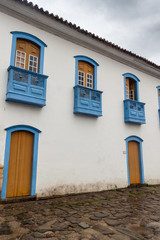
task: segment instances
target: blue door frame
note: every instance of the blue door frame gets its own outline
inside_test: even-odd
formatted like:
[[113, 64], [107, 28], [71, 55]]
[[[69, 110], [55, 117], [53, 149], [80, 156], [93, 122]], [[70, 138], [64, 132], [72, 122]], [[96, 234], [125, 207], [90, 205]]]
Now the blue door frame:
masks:
[[129, 167], [128, 151], [128, 142], [131, 141], [136, 141], [139, 145], [139, 157], [140, 173], [140, 178], [141, 184], [144, 184], [145, 183], [144, 178], [144, 174], [143, 159], [142, 144], [143, 140], [140, 138], [136, 136], [131, 136], [125, 139], [126, 143], [126, 147], [127, 161], [127, 167], [128, 181], [128, 185], [130, 185]]
[[7, 132], [5, 150], [4, 164], [3, 173], [3, 179], [2, 188], [1, 199], [5, 199], [6, 198], [7, 184], [8, 173], [9, 159], [10, 150], [11, 136], [12, 132], [19, 131], [21, 130], [28, 131], [34, 134], [33, 153], [32, 171], [31, 182], [31, 190], [30, 195], [33, 196], [36, 194], [36, 182], [37, 166], [38, 148], [38, 144], [39, 134], [41, 131], [33, 127], [25, 125], [17, 125], [5, 129]]

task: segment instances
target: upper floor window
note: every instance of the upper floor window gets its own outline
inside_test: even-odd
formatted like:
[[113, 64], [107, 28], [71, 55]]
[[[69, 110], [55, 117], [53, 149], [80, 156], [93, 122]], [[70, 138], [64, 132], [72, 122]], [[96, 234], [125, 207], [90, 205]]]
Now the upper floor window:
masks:
[[49, 77], [43, 74], [44, 53], [44, 49], [46, 46], [46, 44], [36, 37], [30, 34], [16, 31], [11, 33], [13, 34], [12, 41], [12, 45], [10, 65], [8, 68], [8, 81], [7, 88], [6, 101], [18, 102], [22, 103], [35, 105], [40, 106], [46, 106], [46, 92], [47, 78]]
[[130, 73], [127, 73], [123, 75], [124, 77], [124, 121], [127, 122], [135, 123], [139, 124], [143, 124], [146, 122], [145, 119], [145, 103], [139, 101], [139, 79], [134, 75]]
[[10, 65], [13, 66], [28, 70], [34, 72], [43, 74], [44, 52], [44, 47], [46, 47], [46, 44], [36, 37], [30, 34], [22, 32], [14, 31], [16, 32], [12, 32], [13, 36], [12, 47], [11, 58]]
[[139, 101], [139, 88], [138, 83], [139, 85], [139, 80], [135, 75], [128, 73], [127, 73], [123, 75], [124, 77], [124, 97], [125, 99], [129, 99]]
[[99, 66], [97, 62], [96, 62], [92, 59], [88, 57], [80, 55], [76, 56], [75, 57], [76, 62], [75, 75], [75, 85], [78, 85], [83, 86], [88, 88], [97, 89], [97, 66]]
[[84, 114], [93, 116], [97, 117], [102, 116], [102, 91], [97, 90], [97, 66], [99, 66], [97, 62], [96, 62], [92, 59], [88, 57], [80, 55], [76, 56], [75, 57], [75, 76], [74, 97], [74, 113], [77, 114]]
[[15, 66], [18, 67], [35, 72], [38, 72], [39, 70], [39, 63], [40, 47], [37, 45], [29, 41], [22, 39], [17, 39], [16, 46], [15, 62]]
[[160, 86], [157, 86], [158, 96], [158, 105], [160, 111]]
[[78, 85], [84, 86], [89, 88], [93, 88], [93, 75], [94, 69], [93, 65], [92, 65], [88, 63], [83, 61], [79, 61], [78, 64]]
[[135, 83], [136, 82], [131, 79], [133, 78], [126, 78], [126, 99], [136, 100]]

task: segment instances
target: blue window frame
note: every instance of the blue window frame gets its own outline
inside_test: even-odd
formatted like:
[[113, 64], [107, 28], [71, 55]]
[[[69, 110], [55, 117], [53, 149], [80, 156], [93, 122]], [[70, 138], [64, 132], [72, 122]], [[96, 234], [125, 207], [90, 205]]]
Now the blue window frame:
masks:
[[[44, 49], [47, 45], [42, 41], [38, 38], [30, 34], [23, 32], [15, 31], [10, 33], [12, 33], [12, 47], [11, 54], [10, 65], [8, 69], [8, 83], [7, 88], [6, 101], [18, 102], [27, 104], [36, 105], [42, 107], [46, 105], [46, 94], [47, 78], [49, 77], [43, 74], [44, 54]], [[20, 39], [28, 41], [38, 46], [39, 50], [39, 57], [38, 72], [34, 72], [26, 69], [15, 66], [16, 47], [17, 39]], [[34, 58], [32, 62], [32, 64], [36, 64], [37, 58], [33, 56]], [[24, 54], [26, 53], [21, 52]], [[24, 58], [23, 61], [25, 61]]]
[[40, 51], [39, 68], [39, 73], [42, 74], [43, 74], [44, 55], [44, 48], [48, 46], [42, 41], [38, 38], [28, 33], [18, 31], [14, 31], [12, 32], [11, 32], [13, 36], [12, 39], [12, 47], [11, 54], [10, 65], [13, 66], [14, 66], [16, 50], [16, 45], [17, 39], [22, 39], [33, 42], [35, 44], [39, 46], [40, 47]]
[[144, 174], [143, 159], [142, 144], [143, 140], [139, 137], [135, 136], [131, 136], [129, 137], [128, 137], [124, 140], [126, 141], [126, 145], [127, 161], [127, 165], [128, 181], [128, 185], [130, 185], [129, 167], [128, 151], [128, 143], [129, 141], [133, 141], [138, 142], [139, 146], [139, 158], [140, 174], [140, 178], [141, 184], [142, 184], [146, 183], [144, 181]]
[[126, 83], [127, 79], [128, 79], [134, 82], [135, 86], [135, 100], [138, 101], [139, 101], [139, 84], [140, 80], [134, 75], [130, 73], [125, 73], [124, 75], [123, 73], [124, 81], [124, 100], [128, 99], [126, 95], [127, 90], [126, 87]]
[[[97, 90], [97, 66], [99, 66], [97, 62], [90, 58], [86, 56], [78, 55], [79, 56], [75, 56], [75, 77], [74, 96], [74, 113], [77, 114], [82, 114], [89, 115], [97, 117], [102, 116], [102, 91]], [[92, 84], [89, 83], [88, 85], [93, 87], [87, 87], [82, 84], [83, 85], [79, 85], [79, 73], [78, 68], [80, 60], [82, 62], [84, 62], [92, 66], [93, 72], [93, 76], [87, 73], [86, 75], [87, 75], [91, 78], [87, 80], [93, 82], [93, 84], [91, 83]]]
[[30, 195], [33, 196], [36, 194], [36, 182], [37, 166], [38, 148], [38, 144], [39, 134], [41, 131], [36, 128], [30, 126], [24, 125], [17, 125], [5, 129], [7, 132], [6, 140], [5, 153], [4, 161], [3, 176], [3, 180], [2, 189], [1, 198], [4, 199], [6, 198], [7, 184], [8, 170], [9, 162], [10, 146], [11, 140], [11, 136], [12, 132], [18, 131], [21, 130], [28, 131], [34, 134], [33, 153], [32, 167], [31, 186], [31, 190]]
[[158, 107], [159, 117], [159, 121], [160, 119], [160, 86], [157, 86], [158, 100]]
[[160, 86], [157, 86], [158, 99], [158, 106], [160, 110]]
[[88, 63], [92, 65], [94, 69], [93, 76], [93, 89], [96, 90], [97, 90], [97, 66], [99, 66], [99, 64], [97, 62], [90, 58], [86, 56], [80, 55], [76, 56], [75, 57], [75, 86], [78, 85], [78, 63], [79, 61], [83, 61]]
[[145, 116], [145, 103], [139, 101], [139, 84], [140, 80], [134, 75], [130, 73], [125, 73], [124, 75], [123, 73], [124, 81], [124, 121], [127, 122], [140, 124], [144, 124], [146, 123]]

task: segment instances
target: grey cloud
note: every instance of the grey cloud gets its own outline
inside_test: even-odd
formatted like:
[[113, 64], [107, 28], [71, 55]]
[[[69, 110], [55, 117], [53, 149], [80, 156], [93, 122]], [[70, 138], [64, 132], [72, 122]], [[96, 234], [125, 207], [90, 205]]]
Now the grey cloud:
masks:
[[33, 2], [55, 14], [57, 14], [61, 17], [75, 23], [81, 27], [98, 35], [123, 47], [145, 57], [155, 61], [159, 64], [159, 57], [157, 49], [159, 49], [160, 29], [160, 0], [66, 0], [33, 0]]

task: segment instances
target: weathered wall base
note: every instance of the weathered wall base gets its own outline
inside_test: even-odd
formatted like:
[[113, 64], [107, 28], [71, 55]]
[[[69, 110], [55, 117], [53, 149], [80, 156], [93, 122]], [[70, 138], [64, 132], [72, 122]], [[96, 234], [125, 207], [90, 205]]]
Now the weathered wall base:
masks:
[[159, 185], [160, 183], [160, 179], [146, 179], [145, 182], [146, 184], [153, 185]]
[[99, 182], [95, 184], [90, 184], [72, 185], [58, 185], [53, 188], [49, 188], [44, 190], [44, 189], [40, 191], [37, 195], [37, 197], [42, 197], [58, 195], [73, 194], [73, 193], [75, 194], [89, 192], [96, 192], [106, 190], [121, 188], [126, 187], [128, 186], [123, 184], [118, 186], [115, 184], [108, 184], [103, 182]]

